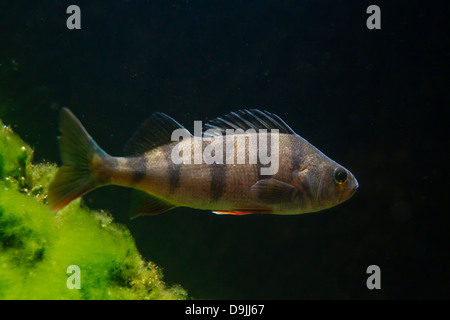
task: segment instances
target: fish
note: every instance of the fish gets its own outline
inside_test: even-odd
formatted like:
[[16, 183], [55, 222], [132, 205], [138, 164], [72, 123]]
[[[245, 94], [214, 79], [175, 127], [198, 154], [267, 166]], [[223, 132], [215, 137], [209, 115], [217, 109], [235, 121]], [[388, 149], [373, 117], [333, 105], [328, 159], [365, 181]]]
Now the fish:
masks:
[[52, 210], [58, 211], [77, 198], [96, 188], [108, 185], [116, 185], [134, 188], [130, 213], [131, 217], [159, 214], [178, 207], [187, 207], [203, 210], [209, 210], [217, 214], [241, 215], [252, 214], [267, 214], [290, 215], [322, 211], [335, 206], [351, 198], [358, 188], [358, 181], [349, 170], [329, 158], [313, 145], [296, 133], [277, 114], [257, 109], [242, 109], [211, 120], [201, 126], [200, 134], [193, 135], [174, 119], [162, 112], [155, 112], [140, 126], [124, 148], [126, 156], [111, 156], [100, 148], [73, 113], [67, 107], [60, 110], [59, 125], [60, 132], [59, 145], [62, 164], [49, 186], [48, 202]]

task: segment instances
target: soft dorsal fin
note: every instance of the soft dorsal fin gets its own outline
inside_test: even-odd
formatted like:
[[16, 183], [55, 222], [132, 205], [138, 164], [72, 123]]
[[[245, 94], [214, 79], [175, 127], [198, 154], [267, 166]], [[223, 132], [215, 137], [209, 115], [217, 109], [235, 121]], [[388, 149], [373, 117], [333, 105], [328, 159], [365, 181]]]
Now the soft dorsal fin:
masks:
[[171, 142], [171, 136], [174, 130], [179, 129], [186, 130], [186, 134], [191, 134], [184, 127], [171, 117], [161, 112], [155, 112], [140, 126], [124, 147], [124, 152], [129, 155], [138, 155], [143, 154], [152, 149]]
[[242, 129], [245, 131], [249, 129], [259, 130], [260, 129], [265, 129], [269, 130], [274, 129], [278, 129], [279, 133], [292, 134], [296, 133], [278, 116], [269, 112], [256, 109], [244, 109], [227, 114], [222, 117], [218, 117], [210, 121], [204, 125], [204, 130], [213, 129], [218, 134], [225, 135], [227, 129]]

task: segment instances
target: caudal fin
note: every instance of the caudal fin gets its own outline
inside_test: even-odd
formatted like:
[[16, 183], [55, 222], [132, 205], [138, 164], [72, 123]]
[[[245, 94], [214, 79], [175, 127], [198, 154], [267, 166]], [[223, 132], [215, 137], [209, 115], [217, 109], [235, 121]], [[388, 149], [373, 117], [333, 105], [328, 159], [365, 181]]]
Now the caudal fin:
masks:
[[96, 179], [92, 174], [92, 159], [96, 156], [101, 157], [106, 156], [105, 151], [101, 150], [79, 121], [69, 109], [63, 108], [60, 114], [60, 130], [62, 135], [59, 139], [59, 145], [63, 166], [59, 169], [49, 187], [48, 201], [52, 210], [59, 210], [78, 197], [98, 186]]

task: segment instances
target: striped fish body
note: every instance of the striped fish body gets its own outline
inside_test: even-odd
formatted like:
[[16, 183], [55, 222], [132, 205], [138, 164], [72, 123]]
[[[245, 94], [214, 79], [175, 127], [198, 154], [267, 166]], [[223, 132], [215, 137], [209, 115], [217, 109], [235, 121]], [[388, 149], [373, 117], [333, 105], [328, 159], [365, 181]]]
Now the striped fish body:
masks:
[[[204, 126], [215, 133], [200, 137], [188, 135], [180, 141], [172, 141], [172, 132], [177, 129], [186, 130], [173, 119], [161, 113], [156, 113], [142, 125], [127, 145], [126, 151], [133, 155], [128, 157], [111, 157], [99, 148], [71, 112], [66, 109], [62, 111], [61, 127], [62, 136], [61, 151], [73, 149], [63, 140], [66, 133], [83, 137], [85, 141], [90, 141], [90, 150], [84, 150], [84, 154], [91, 154], [85, 162], [90, 183], [71, 195], [61, 195], [61, 187], [67, 175], [57, 176], [50, 189], [50, 202], [56, 210], [73, 199], [95, 187], [112, 184], [130, 187], [142, 191], [133, 208], [132, 215], [155, 214], [180, 206], [211, 210], [217, 213], [241, 214], [255, 213], [296, 214], [321, 210], [335, 205], [348, 199], [357, 188], [357, 181], [350, 172], [330, 159], [304, 139], [296, 134], [278, 116], [257, 110], [244, 110], [213, 120]], [[344, 173], [346, 178], [336, 182], [336, 172]], [[230, 129], [241, 129], [240, 133], [226, 134]], [[64, 173], [66, 167], [65, 162], [60, 171]], [[255, 129], [266, 129], [262, 133]], [[176, 162], [173, 156], [179, 156]], [[271, 167], [273, 172], [267, 174]], [[269, 158], [274, 161], [268, 163]]]
[[[227, 210], [267, 208], [267, 207], [255, 200], [251, 188], [257, 181], [271, 177], [287, 183], [293, 183], [294, 178], [291, 173], [294, 166], [298, 166], [299, 157], [292, 158], [292, 153], [300, 147], [302, 139], [293, 135], [279, 134], [279, 140], [281, 147], [279, 169], [274, 176], [265, 176], [261, 174], [261, 168], [267, 167], [257, 159], [257, 163], [250, 164], [248, 152], [251, 147], [259, 152], [257, 145], [251, 145], [252, 141], [259, 141], [249, 134], [232, 136], [235, 150], [245, 149], [245, 163], [238, 164], [237, 152], [233, 155], [233, 160], [228, 165], [226, 160], [220, 163], [206, 164], [202, 156], [202, 164], [195, 164], [194, 149], [198, 148], [203, 156], [207, 147], [214, 149], [225, 149], [222, 153], [226, 155], [226, 140], [213, 138], [205, 142], [202, 138], [194, 137], [159, 147], [141, 156], [129, 158], [110, 158], [105, 161], [103, 167], [98, 168], [99, 173], [103, 174], [106, 179], [105, 183], [122, 185], [146, 191], [174, 204], [201, 209], [214, 209]], [[174, 164], [171, 158], [174, 147], [184, 149], [186, 144], [191, 151], [189, 164]], [[294, 143], [296, 148], [291, 148]]]

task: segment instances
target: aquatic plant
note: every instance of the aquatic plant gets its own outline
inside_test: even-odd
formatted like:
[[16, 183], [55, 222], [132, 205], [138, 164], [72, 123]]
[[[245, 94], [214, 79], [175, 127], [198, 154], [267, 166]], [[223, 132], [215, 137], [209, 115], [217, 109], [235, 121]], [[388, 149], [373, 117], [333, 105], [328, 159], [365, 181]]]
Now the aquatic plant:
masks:
[[[58, 212], [52, 212], [47, 205], [47, 187], [57, 170], [57, 165], [49, 163], [32, 164], [33, 149], [25, 143], [9, 128], [0, 121], [0, 299], [185, 299], [188, 295], [179, 285], [169, 286], [164, 282], [160, 268], [153, 263], [144, 260], [138, 252], [133, 238], [126, 227], [114, 222], [112, 216], [102, 211], [93, 211], [83, 206], [79, 199]], [[79, 267], [79, 289], [68, 286], [72, 273], [68, 267], [74, 265]]]

